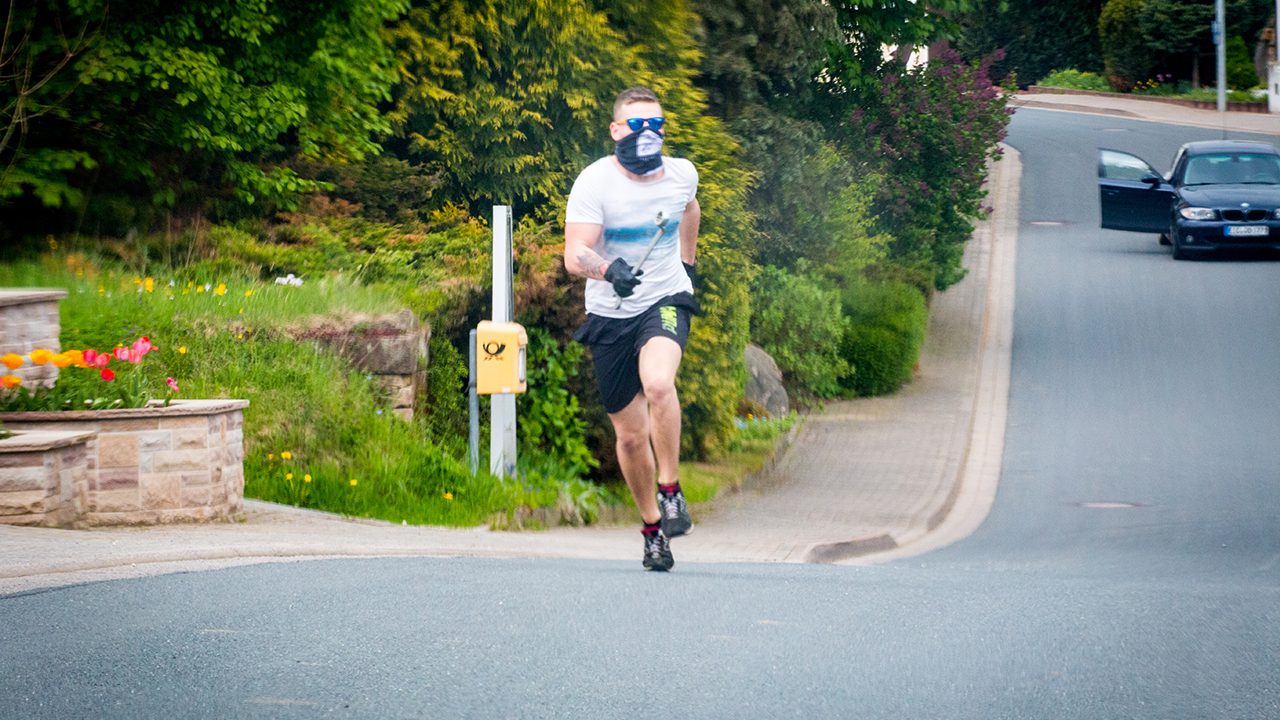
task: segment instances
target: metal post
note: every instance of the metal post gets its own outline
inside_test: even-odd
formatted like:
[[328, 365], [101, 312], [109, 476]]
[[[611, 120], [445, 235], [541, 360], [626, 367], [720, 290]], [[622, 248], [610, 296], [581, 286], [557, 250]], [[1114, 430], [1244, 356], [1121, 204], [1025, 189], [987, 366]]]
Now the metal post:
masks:
[[1226, 56], [1225, 33], [1225, 0], [1216, 0], [1215, 5], [1214, 40], [1216, 47], [1216, 55], [1217, 71], [1216, 75], [1217, 91], [1217, 108], [1220, 113], [1226, 113]]
[[479, 465], [479, 403], [476, 374], [477, 370], [477, 356], [476, 352], [477, 331], [473, 328], [470, 332], [469, 351], [469, 442], [468, 448], [470, 472], [473, 477], [477, 474]]
[[[511, 208], [507, 206], [494, 206], [493, 220], [492, 271], [493, 322], [512, 322], [513, 316], [512, 232], [513, 228]], [[514, 394], [494, 394], [491, 400], [490, 472], [499, 477], [513, 476], [516, 464], [516, 398]]]

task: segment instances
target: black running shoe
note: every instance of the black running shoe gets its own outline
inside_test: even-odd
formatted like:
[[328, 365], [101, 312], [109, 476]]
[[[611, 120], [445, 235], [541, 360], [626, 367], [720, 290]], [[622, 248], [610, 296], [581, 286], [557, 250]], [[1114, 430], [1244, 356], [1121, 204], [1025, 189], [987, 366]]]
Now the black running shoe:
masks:
[[645, 569], [664, 572], [670, 570], [674, 564], [674, 559], [671, 552], [668, 539], [660, 529], [658, 532], [644, 533], [644, 552], [643, 565]]
[[663, 533], [669, 538], [673, 538], [690, 533], [693, 525], [687, 504], [681, 490], [677, 489], [674, 493], [668, 493], [658, 490], [657, 499], [661, 515], [660, 523]]

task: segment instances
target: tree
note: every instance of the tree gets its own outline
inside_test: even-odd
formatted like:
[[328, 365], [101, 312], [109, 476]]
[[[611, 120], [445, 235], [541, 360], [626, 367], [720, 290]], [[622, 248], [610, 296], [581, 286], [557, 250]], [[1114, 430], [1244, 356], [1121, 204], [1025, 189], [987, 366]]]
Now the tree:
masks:
[[[292, 156], [346, 163], [379, 151], [374, 136], [389, 129], [375, 103], [386, 97], [394, 76], [382, 25], [402, 12], [403, 0], [349, 0], [319, 4], [294, 0], [217, 0], [201, 3], [173, 3], [149, 0], [114, 5], [105, 0], [82, 0], [66, 4], [48, 2], [24, 6], [13, 15], [20, 24], [54, 16], [65, 29], [105, 20], [65, 68], [31, 97], [33, 102], [58, 105], [58, 110], [29, 125], [26, 159], [19, 158], [0, 195], [35, 192], [44, 204], [59, 205], [96, 191], [122, 193], [160, 207], [188, 206], [195, 213], [212, 199], [246, 204], [281, 199], [314, 186], [283, 165]], [[45, 180], [64, 183], [70, 192], [40, 193], [30, 171], [40, 154], [59, 153], [83, 159], [72, 166], [45, 172]], [[46, 48], [59, 46], [57, 25], [43, 29], [33, 38]]]
[[1103, 0], [1065, 0], [1061, 2], [1046, 3], [1035, 0], [979, 0], [971, 10], [958, 16], [959, 31], [955, 46], [967, 60], [978, 60], [1002, 49], [1006, 57], [993, 65], [993, 78], [1002, 81], [1012, 74], [1020, 86], [1031, 85], [1054, 70], [1067, 68], [1096, 72], [1102, 70], [1102, 58], [1098, 30], [1098, 23]]
[[417, 3], [392, 32], [401, 76], [389, 115], [395, 132], [388, 146], [399, 157], [438, 169], [444, 181], [443, 195], [484, 212], [493, 204], [515, 204], [520, 212], [563, 193], [586, 158], [595, 156], [607, 137], [605, 130], [614, 95], [629, 84], [625, 72], [637, 56], [604, 16], [581, 2], [494, 0], [434, 0]]

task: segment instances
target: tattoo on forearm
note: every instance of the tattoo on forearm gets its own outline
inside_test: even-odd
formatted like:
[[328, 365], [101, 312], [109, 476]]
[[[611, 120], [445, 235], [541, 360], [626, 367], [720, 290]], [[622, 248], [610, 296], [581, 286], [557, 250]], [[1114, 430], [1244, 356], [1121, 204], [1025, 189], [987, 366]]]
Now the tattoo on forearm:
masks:
[[592, 250], [583, 248], [578, 254], [576, 259], [582, 275], [591, 279], [604, 280], [604, 271], [608, 264], [604, 259]]

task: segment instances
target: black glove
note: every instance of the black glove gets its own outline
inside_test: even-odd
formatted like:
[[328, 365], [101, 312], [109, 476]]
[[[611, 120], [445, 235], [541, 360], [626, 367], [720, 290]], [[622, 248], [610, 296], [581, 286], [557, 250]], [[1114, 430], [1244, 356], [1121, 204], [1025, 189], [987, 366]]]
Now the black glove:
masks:
[[606, 281], [611, 283], [617, 296], [623, 298], [631, 296], [634, 292], [634, 288], [641, 282], [628, 264], [621, 258], [617, 258], [610, 265], [604, 275]]
[[694, 287], [697, 288], [697, 276], [696, 265], [688, 263], [682, 261], [684, 268]]

